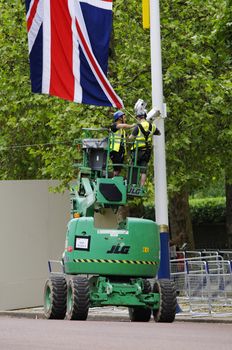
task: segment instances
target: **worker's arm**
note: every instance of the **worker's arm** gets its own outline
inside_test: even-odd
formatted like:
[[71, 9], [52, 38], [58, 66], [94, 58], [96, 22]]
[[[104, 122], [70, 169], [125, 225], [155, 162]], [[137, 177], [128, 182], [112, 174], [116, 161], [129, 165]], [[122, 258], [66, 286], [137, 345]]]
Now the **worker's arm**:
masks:
[[136, 124], [129, 125], [131, 124], [122, 123], [121, 124], [117, 124], [116, 127], [118, 129], [130, 129], [134, 127], [135, 125]]

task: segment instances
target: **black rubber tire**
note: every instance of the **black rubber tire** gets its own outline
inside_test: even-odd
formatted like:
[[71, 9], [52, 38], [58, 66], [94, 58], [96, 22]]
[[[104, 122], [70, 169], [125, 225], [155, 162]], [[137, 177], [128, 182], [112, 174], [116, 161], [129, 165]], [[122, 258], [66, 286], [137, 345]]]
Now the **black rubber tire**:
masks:
[[[131, 322], [149, 322], [151, 317], [151, 309], [142, 307], [129, 307], [128, 309], [129, 313], [129, 317]], [[143, 289], [143, 293], [145, 294], [149, 294], [151, 291], [151, 286], [149, 281], [145, 279], [143, 281], [144, 284]]]
[[72, 320], [86, 320], [88, 316], [89, 304], [90, 304], [89, 289], [89, 282], [87, 278], [82, 276], [75, 276], [70, 280], [68, 284], [67, 301], [67, 313], [66, 315], [67, 319]]
[[154, 294], [155, 293], [159, 293], [160, 295], [160, 305], [159, 309], [155, 310], [153, 310], [153, 314], [155, 322], [172, 323], [175, 319], [176, 309], [177, 303], [175, 286], [173, 282], [167, 279], [163, 279], [155, 281], [153, 289]]
[[130, 307], [129, 310], [129, 317], [131, 322], [149, 322], [151, 317], [151, 309], [142, 307]]
[[44, 289], [44, 314], [47, 319], [64, 319], [66, 314], [67, 298], [67, 285], [65, 277], [60, 275], [56, 275], [52, 276], [46, 281]]

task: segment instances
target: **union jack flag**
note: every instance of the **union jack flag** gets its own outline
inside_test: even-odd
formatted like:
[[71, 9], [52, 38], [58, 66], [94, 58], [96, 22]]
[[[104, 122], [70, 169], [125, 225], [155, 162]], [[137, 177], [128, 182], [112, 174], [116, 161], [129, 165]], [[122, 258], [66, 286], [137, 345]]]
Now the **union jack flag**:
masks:
[[27, 24], [30, 62], [32, 91], [36, 93], [44, 93], [80, 103], [102, 106], [113, 106], [118, 108], [122, 108], [123, 104], [121, 100], [117, 95], [106, 77], [108, 65], [108, 58], [109, 44], [112, 26], [112, 0], [26, 0]]

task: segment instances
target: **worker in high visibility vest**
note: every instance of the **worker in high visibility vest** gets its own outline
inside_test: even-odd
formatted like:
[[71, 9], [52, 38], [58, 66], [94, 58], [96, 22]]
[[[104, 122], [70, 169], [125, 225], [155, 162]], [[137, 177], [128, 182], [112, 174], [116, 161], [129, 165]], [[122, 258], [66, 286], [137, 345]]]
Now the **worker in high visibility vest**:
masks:
[[153, 135], [161, 135], [159, 130], [154, 123], [148, 122], [146, 119], [147, 115], [146, 114], [146, 110], [143, 108], [135, 108], [136, 115], [138, 123], [133, 129], [132, 133], [129, 137], [130, 140], [134, 140], [133, 144], [131, 148], [132, 157], [133, 161], [137, 153], [136, 164], [142, 168], [140, 168], [141, 176], [140, 184], [142, 188], [145, 184], [147, 175], [146, 174], [147, 166], [151, 157], [152, 143], [152, 139]]
[[116, 112], [115, 112], [113, 116], [114, 120], [113, 124], [111, 126], [111, 131], [112, 133], [110, 137], [110, 157], [112, 161], [112, 163], [117, 165], [113, 165], [114, 172], [114, 176], [118, 176], [120, 174], [124, 160], [124, 158], [126, 151], [125, 142], [126, 144], [126, 134], [125, 129], [129, 129], [134, 127], [134, 124], [132, 125], [127, 124], [125, 114], [120, 110]]

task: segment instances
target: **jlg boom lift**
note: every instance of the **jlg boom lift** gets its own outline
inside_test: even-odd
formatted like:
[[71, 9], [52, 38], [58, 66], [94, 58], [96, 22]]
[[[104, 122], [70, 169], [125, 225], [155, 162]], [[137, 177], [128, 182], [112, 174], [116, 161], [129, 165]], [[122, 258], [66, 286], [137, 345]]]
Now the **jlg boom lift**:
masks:
[[[130, 321], [148, 322], [152, 314], [156, 322], [173, 322], [175, 318], [176, 304], [176, 295], [173, 283], [169, 280], [160, 280], [156, 279], [160, 261], [160, 248], [159, 227], [154, 221], [141, 218], [120, 216], [121, 208], [128, 205], [128, 200], [134, 196], [142, 197], [144, 193], [139, 186], [140, 168], [136, 163], [136, 156], [133, 164], [125, 165], [127, 169], [127, 179], [125, 180], [122, 176], [110, 177], [109, 146], [110, 142], [107, 134], [101, 138], [86, 137], [81, 140], [83, 155], [83, 163], [77, 165], [79, 170], [77, 181], [71, 191], [71, 218], [69, 222], [66, 235], [65, 248], [61, 262], [62, 273], [52, 272], [52, 261], [49, 262], [50, 272], [49, 278], [46, 282], [44, 292], [44, 308], [45, 316], [50, 319], [86, 320], [90, 307], [117, 306], [128, 307]], [[93, 129], [85, 130], [92, 135]], [[104, 129], [97, 132], [104, 133]]]

